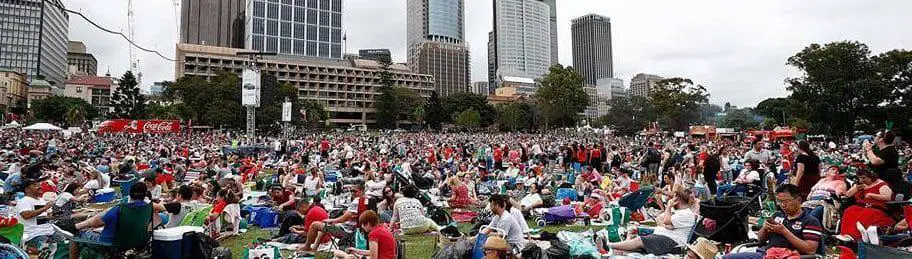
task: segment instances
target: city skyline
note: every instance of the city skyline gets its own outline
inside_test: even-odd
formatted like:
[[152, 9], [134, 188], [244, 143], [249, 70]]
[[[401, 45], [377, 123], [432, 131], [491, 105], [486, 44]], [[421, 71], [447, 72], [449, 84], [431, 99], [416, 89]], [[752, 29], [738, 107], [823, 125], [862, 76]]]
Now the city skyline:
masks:
[[[728, 102], [740, 106], [752, 106], [764, 98], [786, 95], [784, 79], [798, 74], [784, 64], [786, 59], [811, 43], [824, 43], [842, 40], [856, 40], [869, 44], [873, 53], [909, 46], [912, 41], [912, 32], [893, 29], [895, 24], [910, 24], [912, 19], [902, 11], [912, 9], [912, 1], [882, 1], [875, 5], [849, 1], [775, 1], [736, 3], [717, 1], [679, 3], [674, 1], [582, 1], [559, 2], [557, 9], [560, 63], [566, 65], [572, 64], [570, 20], [590, 12], [612, 18], [615, 76], [628, 82], [637, 73], [687, 77], [707, 87], [712, 95], [710, 101], [718, 104]], [[406, 32], [405, 1], [344, 0], [344, 29], [348, 37], [347, 53], [356, 53], [358, 49], [389, 48], [396, 62], [406, 61]], [[137, 41], [140, 45], [160, 51], [166, 56], [173, 57], [178, 35], [174, 7], [168, 1], [135, 1]], [[99, 61], [98, 70], [102, 74], [110, 68], [112, 75], [120, 76], [127, 68], [127, 43], [117, 36], [102, 32], [77, 17], [70, 17], [70, 40], [85, 42]], [[466, 1], [466, 26], [465, 35], [471, 54], [471, 82], [487, 80], [487, 34], [491, 29], [491, 1]], [[80, 11], [101, 25], [117, 30], [126, 28], [126, 3], [108, 3], [84, 0], [63, 1], [69, 8]], [[146, 52], [137, 56], [143, 61], [144, 85], [163, 80], [173, 80], [174, 64]]]

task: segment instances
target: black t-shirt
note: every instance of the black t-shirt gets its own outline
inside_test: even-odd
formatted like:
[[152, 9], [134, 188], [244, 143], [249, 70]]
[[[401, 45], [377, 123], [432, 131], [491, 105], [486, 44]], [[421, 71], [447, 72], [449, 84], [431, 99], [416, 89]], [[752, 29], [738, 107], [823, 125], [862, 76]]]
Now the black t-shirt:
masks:
[[704, 172], [703, 170], [704, 175], [714, 175], [718, 173], [720, 171], [721, 167], [721, 162], [720, 162], [718, 157], [712, 156], [708, 156], [708, 157], [704, 162], [704, 168], [703, 166]]
[[795, 168], [797, 168], [797, 164], [804, 164], [804, 172], [801, 179], [800, 178], [798, 186], [800, 191], [804, 194], [808, 194], [813, 186], [819, 181], [820, 177], [820, 164], [821, 162], [818, 156], [811, 154], [812, 155], [801, 154], [796, 157], [795, 163]]
[[901, 173], [898, 168], [899, 164], [898, 160], [899, 156], [897, 151], [893, 145], [875, 151], [875, 155], [885, 162], [879, 165], [870, 165], [873, 170], [877, 173], [879, 178], [892, 185], [902, 180]]

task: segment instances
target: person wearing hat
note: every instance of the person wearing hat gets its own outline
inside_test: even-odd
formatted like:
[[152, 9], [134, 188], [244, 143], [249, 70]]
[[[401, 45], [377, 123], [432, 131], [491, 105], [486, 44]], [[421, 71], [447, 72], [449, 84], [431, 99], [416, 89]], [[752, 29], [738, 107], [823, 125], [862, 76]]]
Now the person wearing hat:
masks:
[[53, 202], [48, 202], [41, 198], [40, 183], [46, 179], [38, 178], [40, 179], [22, 178], [20, 186], [21, 190], [26, 195], [16, 203], [16, 219], [24, 225], [24, 233], [26, 246], [29, 253], [37, 253], [49, 243], [55, 243], [63, 240], [62, 236], [55, 234], [52, 224], [48, 222], [47, 213], [53, 206]]
[[[112, 243], [114, 239], [120, 215], [120, 211], [119, 206], [137, 207], [152, 206], [153, 216], [165, 210], [164, 206], [157, 204], [150, 204], [145, 201], [150, 196], [146, 185], [142, 182], [137, 182], [130, 188], [128, 201], [110, 208], [104, 212], [79, 223], [75, 224], [74, 229], [79, 233], [70, 232], [59, 226], [53, 224], [53, 228], [59, 233], [69, 238], [74, 237], [74, 234], [78, 234], [80, 238], [106, 243]], [[70, 242], [70, 259], [76, 259], [79, 255], [79, 248], [76, 242]], [[152, 226], [158, 225], [159, 217], [151, 217], [149, 229]], [[103, 228], [101, 232], [96, 232], [91, 229]]]
[[714, 259], [716, 254], [718, 253], [718, 247], [709, 240], [703, 237], [699, 237], [694, 244], [687, 245], [687, 254], [685, 259]]
[[485, 259], [505, 259], [509, 257], [511, 248], [510, 246], [504, 238], [496, 236], [486, 238], [484, 245], [484, 253]]

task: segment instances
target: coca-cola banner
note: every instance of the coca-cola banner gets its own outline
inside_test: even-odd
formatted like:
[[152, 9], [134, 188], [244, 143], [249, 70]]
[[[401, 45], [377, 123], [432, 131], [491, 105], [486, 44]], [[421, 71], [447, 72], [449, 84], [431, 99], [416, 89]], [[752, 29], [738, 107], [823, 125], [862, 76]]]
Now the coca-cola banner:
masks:
[[180, 133], [181, 129], [179, 120], [135, 120], [119, 119], [117, 120], [108, 120], [103, 122], [99, 125], [98, 132], [101, 133], [114, 133], [118, 132], [139, 133], [151, 133], [155, 134], [170, 133]]

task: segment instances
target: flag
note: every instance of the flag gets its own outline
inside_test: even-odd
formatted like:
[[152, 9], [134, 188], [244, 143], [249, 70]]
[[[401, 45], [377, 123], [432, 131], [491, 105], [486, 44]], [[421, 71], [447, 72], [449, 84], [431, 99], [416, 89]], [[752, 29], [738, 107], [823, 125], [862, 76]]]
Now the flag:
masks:
[[343, 33], [342, 40], [345, 41], [347, 40], [347, 33]]

